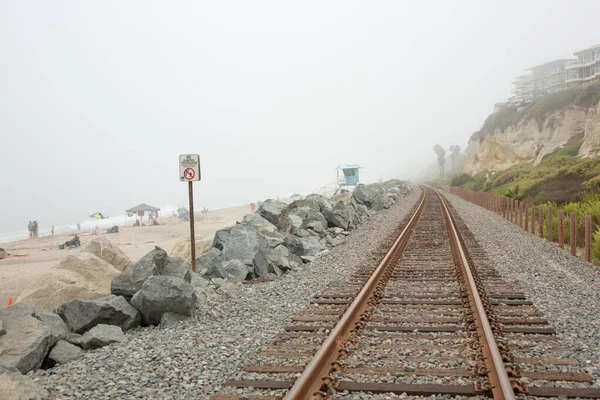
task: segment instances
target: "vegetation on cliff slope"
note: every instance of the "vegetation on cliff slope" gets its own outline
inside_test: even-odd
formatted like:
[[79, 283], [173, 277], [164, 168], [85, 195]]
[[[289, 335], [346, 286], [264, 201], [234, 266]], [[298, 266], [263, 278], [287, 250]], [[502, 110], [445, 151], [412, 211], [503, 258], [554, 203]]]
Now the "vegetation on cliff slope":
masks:
[[521, 122], [526, 123], [533, 118], [537, 123], [540, 131], [549, 115], [556, 111], [573, 107], [587, 109], [597, 104], [600, 100], [600, 83], [594, 84], [581, 87], [576, 87], [566, 90], [548, 94], [535, 100], [524, 108], [518, 111], [516, 107], [508, 107], [490, 115], [486, 120], [480, 130], [474, 134], [482, 141], [488, 135], [492, 134], [497, 130], [504, 132], [508, 127], [516, 126]]
[[[488, 176], [473, 176], [463, 173], [454, 176], [450, 182], [451, 186], [458, 186], [466, 189], [490, 192], [509, 197], [517, 191], [523, 202], [536, 205], [538, 212], [541, 207], [543, 215], [547, 215], [548, 206], [554, 209], [554, 238], [558, 237], [557, 210], [562, 209], [567, 217], [572, 212], [577, 213], [577, 229], [578, 243], [583, 243], [584, 231], [584, 218], [587, 214], [592, 216], [593, 250], [595, 262], [600, 263], [600, 157], [583, 159], [576, 157], [582, 142], [578, 142], [560, 149], [544, 158], [538, 166], [527, 164], [515, 165], [507, 169]], [[567, 222], [564, 226], [564, 233], [565, 241], [569, 240], [569, 226]]]

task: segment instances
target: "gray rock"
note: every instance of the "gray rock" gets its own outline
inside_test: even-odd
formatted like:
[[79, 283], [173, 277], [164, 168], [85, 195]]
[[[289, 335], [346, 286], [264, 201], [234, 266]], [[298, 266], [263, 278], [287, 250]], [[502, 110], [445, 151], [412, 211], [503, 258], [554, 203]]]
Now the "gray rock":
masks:
[[223, 270], [224, 265], [226, 260], [224, 256], [218, 248], [214, 247], [209, 250], [201, 255], [196, 259], [197, 269], [199, 272], [200, 276], [210, 279], [219, 278], [225, 278], [225, 274]]
[[81, 334], [100, 324], [115, 325], [120, 327], [124, 331], [135, 328], [141, 324], [141, 317], [138, 311], [127, 302], [122, 296], [111, 295], [95, 300], [73, 300], [60, 306], [56, 312], [65, 322], [69, 329], [73, 332]]
[[306, 239], [297, 237], [292, 235], [288, 235], [285, 240], [285, 244], [288, 249], [292, 253], [298, 256], [314, 255], [321, 251], [325, 249], [325, 246], [321, 243], [317, 237], [312, 236]]
[[314, 222], [310, 222], [307, 226], [307, 229], [322, 234], [324, 233], [327, 226], [327, 222], [326, 220], [324, 225], [321, 221], [312, 221]]
[[253, 260], [253, 272], [255, 277], [260, 278], [267, 276], [269, 271], [268, 265], [268, 261], [267, 257], [266, 252], [261, 250], [255, 256]]
[[66, 341], [60, 340], [55, 346], [50, 353], [48, 357], [49, 361], [49, 367], [53, 367], [57, 364], [65, 364], [77, 358], [85, 352], [81, 348]]
[[274, 248], [284, 243], [285, 237], [286, 235], [281, 233], [277, 231], [273, 232], [262, 232], [261, 234], [265, 239], [267, 244], [267, 248]]
[[159, 326], [164, 329], [165, 328], [174, 326], [178, 325], [180, 321], [185, 321], [191, 319], [191, 317], [175, 313], [170, 312], [166, 312], [168, 313], [163, 314], [161, 318]]
[[[125, 340], [125, 335], [119, 326], [111, 325], [99, 324], [81, 336], [78, 344], [85, 349], [91, 349], [103, 347], [113, 343], [121, 342]], [[180, 279], [178, 278], [167, 277], [171, 279]]]
[[172, 312], [188, 316], [192, 316], [196, 307], [197, 298], [193, 286], [179, 278], [163, 276], [153, 276], [148, 278], [140, 290], [132, 297], [131, 304], [141, 313], [144, 324], [158, 325], [163, 314], [167, 312]]
[[269, 272], [277, 273], [276, 269], [285, 271], [290, 269], [289, 259], [290, 253], [288, 248], [283, 245], [280, 245], [275, 248], [270, 250], [267, 255], [269, 264]]
[[230, 282], [237, 283], [241, 282], [247, 278], [248, 274], [248, 267], [244, 263], [239, 260], [230, 260], [225, 263], [223, 270], [226, 276], [226, 280]]
[[40, 368], [51, 346], [52, 338], [49, 331], [42, 322], [30, 315], [8, 315], [4, 314], [3, 319], [6, 323], [7, 334], [0, 336], [0, 347], [2, 351], [0, 354], [0, 365], [16, 368], [23, 373], [27, 373], [31, 370]]
[[230, 233], [232, 227], [228, 227], [217, 231], [215, 234], [213, 242], [213, 247], [219, 249], [217, 250], [223, 251], [224, 248]]
[[289, 219], [285, 214], [287, 208], [287, 204], [278, 200], [268, 199], [261, 204], [258, 208], [256, 212], [258, 214], [274, 225], [280, 230], [287, 232], [289, 232], [291, 228], [291, 223]]
[[145, 255], [129, 268], [125, 270], [111, 281], [111, 293], [115, 295], [122, 296], [129, 300], [140, 289], [147, 278], [154, 275], [155, 266], [154, 261], [155, 256], [161, 257], [164, 250], [155, 248]]
[[0, 399], [13, 400], [43, 400], [49, 398], [49, 392], [40, 385], [27, 376], [21, 374], [18, 369], [10, 368], [2, 368], [0, 365]]
[[255, 213], [245, 215], [242, 221], [242, 224], [252, 226], [256, 228], [260, 232], [273, 232], [277, 231], [277, 227], [267, 220], [260, 215]]
[[291, 226], [291, 231], [292, 233], [296, 232], [302, 228], [303, 220], [300, 216], [293, 214], [287, 215], [290, 220]]
[[343, 243], [343, 240], [338, 239], [333, 237], [327, 237], [326, 240], [328, 245], [332, 247], [336, 247]]
[[359, 204], [362, 204], [375, 211], [380, 211], [383, 207], [381, 195], [373, 190], [369, 189], [368, 187], [363, 184], [359, 184], [354, 190], [352, 196]]
[[246, 265], [252, 265], [257, 253], [266, 249], [267, 243], [266, 239], [261, 235], [255, 227], [243, 225], [237, 225], [232, 228], [223, 252], [226, 260], [238, 259]]
[[324, 210], [332, 208], [333, 204], [329, 199], [321, 195], [315, 194], [310, 194], [303, 199], [297, 200], [293, 202], [288, 206], [288, 210], [304, 207], [308, 207], [320, 213], [322, 213]]
[[169, 276], [176, 277], [180, 278], [189, 283], [191, 280], [191, 263], [182, 258], [176, 257], [167, 257], [164, 267], [161, 274], [163, 276]]
[[43, 311], [26, 302], [19, 302], [12, 306], [0, 309], [0, 314], [6, 333], [0, 336], [0, 365], [17, 368], [23, 373], [40, 368], [50, 348], [68, 335], [68, 329], [58, 315]]
[[0, 335], [2, 335], [6, 333], [6, 332], [3, 326], [2, 320], [0, 320]]
[[355, 220], [356, 214], [354, 210], [351, 206], [346, 206], [342, 201], [338, 201], [332, 209], [324, 211], [324, 217], [326, 218], [329, 227], [337, 227], [347, 229], [354, 227], [357, 221]]
[[314, 262], [316, 258], [315, 256], [301, 256], [302, 260], [306, 263]]

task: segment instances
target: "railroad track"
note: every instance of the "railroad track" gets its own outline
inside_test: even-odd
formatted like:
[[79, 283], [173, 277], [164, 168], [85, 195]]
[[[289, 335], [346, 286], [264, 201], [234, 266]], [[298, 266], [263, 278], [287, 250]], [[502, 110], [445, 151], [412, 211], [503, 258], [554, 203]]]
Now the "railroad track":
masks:
[[392, 393], [414, 396], [441, 395], [448, 398], [460, 396], [501, 399], [536, 397], [561, 397], [600, 398], [600, 388], [594, 387], [591, 377], [580, 368], [578, 360], [561, 356], [568, 349], [562, 347], [554, 329], [514, 283], [506, 281], [491, 267], [488, 259], [466, 227], [453, 213], [444, 198], [432, 189], [424, 188], [423, 195], [411, 216], [404, 221], [397, 237], [390, 240], [390, 251], [382, 251], [378, 265], [366, 266], [342, 284], [334, 284], [322, 294], [314, 296], [310, 304], [298, 314], [284, 331], [232, 380], [225, 383], [228, 394], [213, 395], [211, 400], [241, 400], [354, 398], [385, 397]]

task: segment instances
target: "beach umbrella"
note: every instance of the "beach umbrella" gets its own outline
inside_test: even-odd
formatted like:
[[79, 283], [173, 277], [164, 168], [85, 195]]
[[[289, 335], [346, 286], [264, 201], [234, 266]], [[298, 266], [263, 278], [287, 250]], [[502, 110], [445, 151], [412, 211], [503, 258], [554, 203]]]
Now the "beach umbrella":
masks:
[[[99, 220], [102, 219], [107, 219], [110, 217], [100, 212], [96, 212], [88, 215], [91, 218]], [[96, 229], [98, 229], [98, 221], [97, 224]]]

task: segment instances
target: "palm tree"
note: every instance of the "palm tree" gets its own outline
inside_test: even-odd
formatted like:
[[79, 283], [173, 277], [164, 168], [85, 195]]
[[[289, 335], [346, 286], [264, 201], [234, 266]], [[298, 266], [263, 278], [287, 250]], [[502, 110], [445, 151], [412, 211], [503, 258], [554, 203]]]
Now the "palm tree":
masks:
[[439, 166], [440, 176], [442, 179], [444, 176], [445, 154], [446, 154], [445, 150], [438, 144], [436, 144], [433, 148], [434, 151], [437, 155], [437, 161]]
[[456, 174], [455, 166], [456, 160], [457, 159], [461, 149], [460, 146], [456, 145], [451, 145], [449, 148], [450, 153], [450, 157], [452, 164], [453, 175], [454, 174]]
[[505, 194], [506, 197], [516, 200], [521, 200], [525, 197], [525, 193], [520, 191], [519, 185], [516, 185], [515, 189], [514, 190], [508, 189]]

